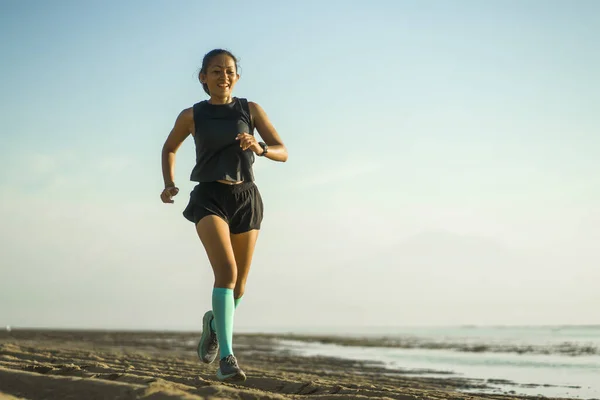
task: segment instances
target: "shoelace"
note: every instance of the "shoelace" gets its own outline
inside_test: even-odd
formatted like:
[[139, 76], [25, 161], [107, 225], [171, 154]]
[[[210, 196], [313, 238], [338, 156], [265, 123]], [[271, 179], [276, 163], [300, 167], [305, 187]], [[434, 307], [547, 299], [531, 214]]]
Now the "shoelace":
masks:
[[237, 361], [236, 359], [233, 355], [229, 355], [225, 360], [225, 364], [226, 363], [229, 365], [236, 367], [239, 365], [237, 365]]

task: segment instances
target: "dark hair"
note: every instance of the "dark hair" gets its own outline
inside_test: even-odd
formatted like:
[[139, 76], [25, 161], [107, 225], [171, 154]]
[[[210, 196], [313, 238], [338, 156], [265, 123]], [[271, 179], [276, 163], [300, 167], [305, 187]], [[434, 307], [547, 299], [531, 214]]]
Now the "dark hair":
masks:
[[214, 57], [224, 54], [232, 58], [235, 64], [236, 72], [238, 71], [238, 60], [230, 51], [222, 49], [214, 49], [207, 53], [204, 57], [202, 62], [202, 66], [198, 74], [198, 78], [203, 87], [204, 91], [209, 95], [210, 95], [209, 89], [207, 84], [202, 82], [200, 79], [200, 74], [205, 73], [210, 63]]

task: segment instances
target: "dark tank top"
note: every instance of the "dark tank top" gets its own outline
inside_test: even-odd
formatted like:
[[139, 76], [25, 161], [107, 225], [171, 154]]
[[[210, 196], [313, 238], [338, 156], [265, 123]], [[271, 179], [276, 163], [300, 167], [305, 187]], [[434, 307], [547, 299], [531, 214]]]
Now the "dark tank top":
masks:
[[235, 182], [240, 181], [254, 181], [252, 166], [254, 162], [254, 153], [250, 150], [243, 151], [240, 146], [240, 141], [236, 140], [236, 136], [241, 133], [254, 134], [247, 100], [234, 97], [230, 104], [217, 105], [204, 101], [194, 104], [193, 111], [195, 130], [194, 140], [196, 151], [196, 164], [192, 170], [190, 180], [197, 182], [209, 182], [219, 180], [223, 180]]

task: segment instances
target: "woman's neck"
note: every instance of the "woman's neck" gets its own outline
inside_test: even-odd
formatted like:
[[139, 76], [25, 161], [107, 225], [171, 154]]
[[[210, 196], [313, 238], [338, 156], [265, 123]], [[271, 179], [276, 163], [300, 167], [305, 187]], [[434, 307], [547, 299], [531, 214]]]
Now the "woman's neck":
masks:
[[217, 105], [221, 105], [230, 103], [233, 101], [233, 97], [232, 96], [222, 97], [215, 97], [211, 96], [210, 100], [209, 98], [209, 103]]

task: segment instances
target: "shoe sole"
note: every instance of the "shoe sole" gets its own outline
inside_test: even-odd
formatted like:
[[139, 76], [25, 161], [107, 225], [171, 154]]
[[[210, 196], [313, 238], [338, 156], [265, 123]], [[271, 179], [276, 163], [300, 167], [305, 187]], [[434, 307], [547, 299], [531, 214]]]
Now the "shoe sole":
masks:
[[203, 328], [202, 335], [197, 348], [197, 354], [201, 361], [207, 364], [211, 364], [216, 358], [218, 351], [218, 349], [215, 353], [214, 357], [211, 359], [206, 359], [202, 356], [202, 352], [201, 350], [205, 341], [208, 340], [210, 333], [210, 324], [212, 313], [210, 310], [204, 314], [203, 319]]
[[246, 381], [247, 378], [244, 372], [242, 371], [231, 374], [225, 375], [223, 375], [219, 369], [216, 374], [218, 379], [223, 382], [241, 382]]

